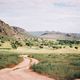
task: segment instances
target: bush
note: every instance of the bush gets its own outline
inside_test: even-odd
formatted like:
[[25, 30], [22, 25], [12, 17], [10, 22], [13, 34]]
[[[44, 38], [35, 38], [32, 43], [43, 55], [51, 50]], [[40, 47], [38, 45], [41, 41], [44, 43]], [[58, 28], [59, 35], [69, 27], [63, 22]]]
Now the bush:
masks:
[[17, 49], [17, 48], [22, 46], [22, 43], [18, 41], [15, 41], [11, 42], [11, 44], [12, 48]]
[[63, 47], [59, 46], [52, 46], [53, 49], [61, 49]]
[[78, 47], [75, 47], [75, 49], [78, 49]]
[[15, 44], [18, 46], [22, 46], [21, 42], [17, 41], [15, 41]]
[[1, 39], [1, 43], [4, 43], [3, 39], [2, 41]]
[[71, 74], [73, 75], [71, 76], [73, 79], [80, 78], [80, 71], [76, 72]]
[[40, 45], [39, 48], [43, 48], [43, 45]]
[[30, 41], [27, 41], [26, 44], [27, 46], [32, 47], [33, 45], [34, 44]]
[[13, 43], [11, 45], [13, 49], [17, 49], [17, 45]]
[[73, 48], [73, 46], [71, 45], [68, 47]]
[[0, 46], [2, 46], [1, 43]]

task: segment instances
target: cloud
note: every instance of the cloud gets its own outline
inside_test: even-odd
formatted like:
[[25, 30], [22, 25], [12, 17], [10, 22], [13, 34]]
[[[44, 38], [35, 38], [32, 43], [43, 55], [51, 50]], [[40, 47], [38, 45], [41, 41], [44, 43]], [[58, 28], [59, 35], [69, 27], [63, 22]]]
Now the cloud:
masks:
[[[76, 32], [80, 32], [80, 27], [79, 29], [80, 25], [80, 0], [0, 0], [0, 17], [4, 20], [5, 20], [12, 25], [21, 26], [26, 29], [28, 28], [30, 30], [57, 30], [63, 31], [66, 32], [64, 31], [70, 32], [70, 31], [74, 32], [72, 31]], [[73, 27], [73, 31], [72, 29]]]
[[57, 3], [52, 4], [55, 6], [62, 7], [76, 7], [76, 5], [63, 3], [61, 2]]
[[80, 7], [80, 0], [55, 0], [54, 3], [55, 6], [68, 7]]

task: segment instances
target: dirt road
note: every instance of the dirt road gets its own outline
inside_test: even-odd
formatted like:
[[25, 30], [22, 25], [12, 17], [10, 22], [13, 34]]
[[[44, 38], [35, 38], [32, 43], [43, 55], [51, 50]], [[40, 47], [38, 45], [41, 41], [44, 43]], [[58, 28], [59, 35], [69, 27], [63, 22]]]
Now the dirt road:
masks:
[[38, 61], [34, 59], [31, 59], [27, 57], [24, 57], [24, 61], [16, 66], [16, 67], [9, 69], [11, 68], [8, 68], [0, 70], [0, 80], [55, 80], [50, 78], [47, 77], [34, 72], [29, 69], [31, 65], [35, 63], [35, 64], [39, 62]]

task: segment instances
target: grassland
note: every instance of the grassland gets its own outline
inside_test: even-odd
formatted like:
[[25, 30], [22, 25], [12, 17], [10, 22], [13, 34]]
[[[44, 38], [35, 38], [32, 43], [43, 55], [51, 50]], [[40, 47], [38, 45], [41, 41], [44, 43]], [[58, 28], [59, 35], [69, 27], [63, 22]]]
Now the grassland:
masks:
[[31, 38], [23, 40], [18, 40], [11, 38], [10, 38], [6, 36], [0, 36], [0, 51], [8, 51], [20, 53], [46, 53], [44, 54], [49, 53], [66, 53], [64, 52], [69, 53], [79, 53], [80, 51], [80, 41], [72, 40], [48, 40], [37, 38]]
[[32, 66], [33, 71], [37, 72], [41, 74], [46, 75], [50, 77], [55, 78], [57, 80], [73, 80], [77, 78], [80, 78], [80, 54], [31, 54], [30, 57], [38, 59], [40, 62], [41, 63], [35, 64]]
[[10, 68], [13, 67], [18, 64], [23, 60], [20, 56], [19, 58], [19, 55], [15, 53], [16, 54], [12, 53], [2, 52], [0, 50], [0, 69], [6, 68]]

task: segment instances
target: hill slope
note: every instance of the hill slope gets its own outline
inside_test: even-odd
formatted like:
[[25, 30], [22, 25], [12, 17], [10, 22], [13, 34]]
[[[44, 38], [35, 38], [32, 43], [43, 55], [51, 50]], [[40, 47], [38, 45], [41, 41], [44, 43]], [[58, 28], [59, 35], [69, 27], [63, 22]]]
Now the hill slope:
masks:
[[10, 37], [14, 37], [18, 39], [22, 39], [30, 37], [32, 37], [30, 34], [23, 29], [18, 27], [11, 26], [1, 20], [0, 21], [0, 35], [5, 35]]
[[46, 32], [40, 36], [42, 38], [53, 39], [57, 39], [66, 40], [64, 39], [69, 40], [80, 40], [80, 34], [76, 33], [64, 33], [52, 31], [53, 32]]
[[32, 35], [38, 37], [45, 33], [45, 31], [33, 31], [29, 33]]

